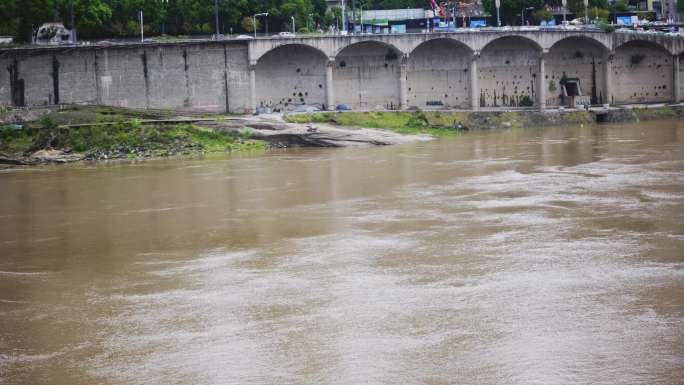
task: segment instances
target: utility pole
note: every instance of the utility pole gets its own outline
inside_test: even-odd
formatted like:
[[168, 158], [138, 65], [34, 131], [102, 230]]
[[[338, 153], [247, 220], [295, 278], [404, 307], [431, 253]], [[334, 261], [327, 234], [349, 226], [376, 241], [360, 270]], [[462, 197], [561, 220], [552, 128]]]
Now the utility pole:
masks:
[[141, 43], [145, 42], [144, 41], [144, 17], [143, 10], [141, 10], [139, 11], [140, 19], [140, 25], [141, 39]]
[[295, 24], [295, 20], [294, 16], [291, 16], [292, 26], [292, 33], [295, 34], [296, 32]]

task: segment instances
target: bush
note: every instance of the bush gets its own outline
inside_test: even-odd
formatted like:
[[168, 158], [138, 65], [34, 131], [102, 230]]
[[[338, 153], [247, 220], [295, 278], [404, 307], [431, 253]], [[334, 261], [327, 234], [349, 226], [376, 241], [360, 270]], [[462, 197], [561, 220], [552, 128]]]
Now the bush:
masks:
[[611, 33], [615, 31], [615, 27], [605, 22], [602, 21], [598, 23], [598, 27], [602, 30], [607, 33]]

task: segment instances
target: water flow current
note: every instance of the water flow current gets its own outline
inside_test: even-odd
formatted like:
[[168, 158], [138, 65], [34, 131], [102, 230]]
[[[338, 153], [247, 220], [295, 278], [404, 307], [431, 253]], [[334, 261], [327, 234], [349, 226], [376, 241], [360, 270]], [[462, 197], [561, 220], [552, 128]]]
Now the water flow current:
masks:
[[678, 384], [684, 379], [684, 122], [663, 122], [630, 125], [479, 131], [426, 143], [390, 147], [275, 151], [266, 154], [16, 169], [0, 171], [0, 384]]

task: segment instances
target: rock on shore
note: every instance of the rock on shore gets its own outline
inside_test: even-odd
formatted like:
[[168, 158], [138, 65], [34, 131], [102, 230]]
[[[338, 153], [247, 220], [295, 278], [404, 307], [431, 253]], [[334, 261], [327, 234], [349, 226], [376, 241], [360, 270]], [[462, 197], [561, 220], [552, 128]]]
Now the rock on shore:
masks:
[[404, 135], [389, 131], [363, 128], [343, 127], [320, 123], [309, 123], [305, 124], [287, 123], [272, 117], [255, 116], [255, 117], [227, 119], [222, 121], [202, 122], [198, 124], [219, 130], [228, 131], [251, 132], [251, 138], [270, 142], [273, 146], [280, 147], [337, 147], [383, 145], [389, 145], [428, 141], [435, 138], [425, 135]]

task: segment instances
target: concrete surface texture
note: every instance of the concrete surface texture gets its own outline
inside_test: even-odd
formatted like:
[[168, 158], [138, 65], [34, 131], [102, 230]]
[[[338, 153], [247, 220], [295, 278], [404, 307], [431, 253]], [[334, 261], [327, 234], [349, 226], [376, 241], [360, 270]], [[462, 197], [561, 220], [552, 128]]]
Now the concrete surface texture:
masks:
[[256, 65], [256, 92], [258, 105], [275, 109], [284, 110], [300, 104], [314, 105], [320, 107], [326, 103], [325, 96], [326, 78], [326, 63], [328, 59], [316, 49], [303, 45], [289, 45], [274, 49], [262, 57]]
[[395, 109], [411, 107], [490, 108], [533, 107], [542, 109], [563, 104], [561, 81], [566, 78], [579, 78], [583, 95], [596, 104], [612, 103], [619, 104], [679, 101], [682, 91], [680, 57], [684, 49], [684, 38], [664, 35], [573, 30], [534, 31], [512, 30], [457, 32], [456, 33], [337, 36], [256, 39], [241, 41], [134, 44], [118, 46], [94, 46], [2, 49], [0, 55], [0, 106], [33, 106], [66, 103], [98, 104], [115, 106], [225, 112], [250, 112], [260, 106], [288, 110], [305, 103], [329, 108], [346, 103], [356, 109]]
[[469, 70], [472, 53], [468, 47], [449, 39], [436, 39], [425, 42], [414, 49], [408, 59], [408, 105], [417, 107], [436, 106], [442, 106], [448, 108], [468, 109], [470, 105], [470, 79]]
[[612, 66], [614, 83], [613, 100], [610, 102], [619, 103], [665, 102], [672, 100], [674, 87], [673, 80], [673, 56], [664, 49], [644, 42], [633, 41], [616, 48]]
[[554, 45], [545, 56], [547, 70], [543, 85], [546, 89], [546, 103], [550, 106], [562, 105], [564, 101], [562, 95], [562, 84], [565, 78], [578, 78], [582, 94], [588, 96], [592, 104], [602, 104], [607, 103], [605, 96], [605, 90], [604, 67], [606, 63], [607, 56], [601, 46], [590, 39], [578, 38], [570, 38], [561, 41]]
[[514, 37], [506, 37], [492, 42], [484, 48], [481, 52], [478, 64], [479, 94], [479, 103], [481, 107], [530, 107], [536, 104], [540, 49], [535, 43], [524, 38]]
[[380, 43], [371, 41], [356, 43], [347, 47], [338, 54], [336, 58], [334, 72], [334, 81], [335, 99], [338, 104], [347, 104], [354, 108], [369, 109], [395, 109], [399, 107], [400, 101], [399, 81], [401, 60], [401, 53], [396, 51], [393, 47]]

